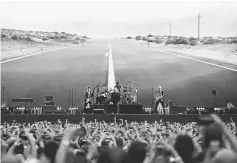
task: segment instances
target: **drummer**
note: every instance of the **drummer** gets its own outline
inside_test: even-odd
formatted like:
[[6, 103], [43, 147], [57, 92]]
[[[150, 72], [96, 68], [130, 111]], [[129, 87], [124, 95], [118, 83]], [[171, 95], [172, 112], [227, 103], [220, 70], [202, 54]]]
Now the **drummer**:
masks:
[[101, 104], [107, 99], [106, 94], [106, 92], [102, 92], [99, 94], [100, 95], [96, 97], [96, 102], [97, 104]]

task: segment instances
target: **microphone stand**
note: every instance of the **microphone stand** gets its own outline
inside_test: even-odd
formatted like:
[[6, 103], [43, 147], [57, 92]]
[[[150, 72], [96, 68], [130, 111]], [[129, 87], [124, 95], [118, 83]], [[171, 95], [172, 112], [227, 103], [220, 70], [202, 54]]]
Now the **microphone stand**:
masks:
[[214, 105], [216, 108], [216, 94], [214, 94]]

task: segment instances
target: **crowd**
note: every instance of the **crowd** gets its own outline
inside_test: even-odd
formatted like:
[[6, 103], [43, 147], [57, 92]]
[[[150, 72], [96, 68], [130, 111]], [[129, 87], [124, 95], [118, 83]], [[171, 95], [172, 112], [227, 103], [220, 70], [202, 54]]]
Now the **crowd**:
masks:
[[5, 122], [1, 126], [1, 163], [80, 163], [172, 163], [237, 163], [237, 141], [236, 137], [237, 133], [235, 122], [228, 123], [224, 123], [218, 116], [213, 114], [206, 118], [200, 118], [198, 122], [184, 124], [165, 122], [161, 121], [152, 123], [142, 122], [143, 123], [133, 122], [128, 122], [125, 120], [115, 118], [113, 123], [99, 122], [96, 120], [88, 123], [84, 117], [79, 124], [73, 124], [68, 121], [59, 121], [55, 123], [45, 122], [25, 123], [21, 124], [14, 122], [10, 124]]

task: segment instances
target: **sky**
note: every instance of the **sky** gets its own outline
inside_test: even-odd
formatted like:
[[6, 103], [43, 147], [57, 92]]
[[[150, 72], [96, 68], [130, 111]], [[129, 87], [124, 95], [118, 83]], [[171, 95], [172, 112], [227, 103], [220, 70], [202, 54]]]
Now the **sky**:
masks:
[[201, 13], [201, 36], [210, 36], [214, 37], [223, 36], [237, 36], [237, 2], [186, 2], [180, 2], [176, 1], [172, 2], [134, 2], [110, 2], [106, 1], [100, 2], [48, 2], [27, 2], [2, 2], [0, 10], [1, 16], [1, 28], [8, 28], [26, 30], [31, 30], [54, 31], [75, 33], [82, 35], [105, 37], [132, 36], [153, 34], [164, 35], [169, 35], [170, 27], [170, 21], [171, 23], [171, 34], [178, 36], [189, 36], [197, 37], [197, 14]]

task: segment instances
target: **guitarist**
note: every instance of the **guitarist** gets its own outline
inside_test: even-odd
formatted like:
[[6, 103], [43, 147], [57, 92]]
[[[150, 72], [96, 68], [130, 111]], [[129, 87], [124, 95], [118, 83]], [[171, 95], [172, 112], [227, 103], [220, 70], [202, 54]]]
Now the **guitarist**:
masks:
[[162, 87], [160, 86], [158, 86], [156, 94], [155, 98], [156, 96], [156, 101], [155, 102], [156, 104], [155, 109], [155, 113], [158, 114], [158, 112], [157, 108], [159, 104], [160, 103], [161, 103], [163, 110], [164, 115], [165, 113], [165, 106], [163, 98], [164, 96], [164, 91], [162, 91]]
[[92, 100], [94, 96], [94, 92], [90, 90], [92, 89], [89, 87], [88, 86], [86, 93], [85, 91], [85, 95], [84, 98], [85, 96], [84, 101], [84, 112], [89, 113], [93, 112], [92, 111]]

